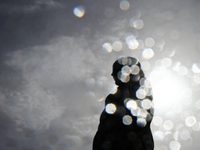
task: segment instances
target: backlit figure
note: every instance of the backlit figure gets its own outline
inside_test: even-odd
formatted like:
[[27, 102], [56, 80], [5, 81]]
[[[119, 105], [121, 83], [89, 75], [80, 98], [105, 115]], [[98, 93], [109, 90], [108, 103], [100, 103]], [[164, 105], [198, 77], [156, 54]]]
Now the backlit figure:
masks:
[[150, 124], [153, 116], [152, 97], [152, 92], [150, 84], [145, 77], [140, 64], [137, 59], [130, 57], [124, 57], [117, 60], [113, 65], [113, 70], [112, 75], [118, 88], [116, 93], [108, 95], [105, 101], [105, 108], [102, 113], [100, 119], [100, 123], [96, 134], [93, 141], [93, 150], [154, 150], [154, 144], [152, 134], [150, 128]]

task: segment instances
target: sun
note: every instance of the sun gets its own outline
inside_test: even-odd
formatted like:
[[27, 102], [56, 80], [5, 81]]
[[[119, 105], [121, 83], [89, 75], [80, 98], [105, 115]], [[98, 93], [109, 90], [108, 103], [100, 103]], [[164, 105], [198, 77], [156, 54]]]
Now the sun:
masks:
[[153, 93], [154, 105], [155, 109], [159, 109], [165, 112], [174, 111], [174, 107], [178, 107], [176, 106], [182, 107], [183, 103], [183, 99], [185, 99], [189, 96], [191, 96], [191, 93], [192, 91], [188, 86], [185, 78], [183, 78], [180, 76], [171, 71], [167, 70], [166, 69], [166, 73], [162, 75], [159, 73], [157, 73], [157, 76], [158, 80], [154, 82], [152, 87], [153, 91]]

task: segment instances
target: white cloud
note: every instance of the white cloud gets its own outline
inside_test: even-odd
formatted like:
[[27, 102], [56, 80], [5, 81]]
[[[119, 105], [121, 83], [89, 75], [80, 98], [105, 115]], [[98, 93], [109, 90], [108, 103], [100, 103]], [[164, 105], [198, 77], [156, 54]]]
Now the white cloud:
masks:
[[10, 60], [6, 62], [9, 66], [21, 71], [23, 78], [22, 86], [22, 90], [16, 89], [16, 91], [2, 91], [1, 94], [1, 110], [5, 113], [11, 118], [20, 126], [33, 129], [47, 129], [51, 121], [60, 116], [64, 111], [65, 107], [60, 104], [60, 99], [56, 97], [55, 93], [50, 90], [56, 87], [61, 87], [64, 85], [78, 81], [83, 80], [93, 72], [94, 66], [96, 61], [92, 51], [87, 47], [86, 41], [82, 38], [61, 37], [52, 41], [49, 45], [37, 46], [27, 49], [23, 50], [19, 50], [10, 54]]

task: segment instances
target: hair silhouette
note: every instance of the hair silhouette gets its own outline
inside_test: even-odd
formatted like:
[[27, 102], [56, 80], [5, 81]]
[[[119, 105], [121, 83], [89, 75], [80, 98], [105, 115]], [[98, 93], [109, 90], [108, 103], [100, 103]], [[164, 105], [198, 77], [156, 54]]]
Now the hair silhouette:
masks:
[[105, 108], [102, 113], [100, 117], [100, 121], [97, 132], [94, 138], [93, 143], [93, 150], [154, 150], [154, 144], [152, 134], [150, 128], [150, 124], [153, 117], [153, 107], [151, 107], [152, 97], [151, 87], [148, 81], [145, 77], [140, 64], [138, 60], [134, 58], [130, 57], [124, 57], [115, 61], [113, 65], [113, 70], [112, 75], [118, 88], [116, 92], [108, 95], [105, 101]]

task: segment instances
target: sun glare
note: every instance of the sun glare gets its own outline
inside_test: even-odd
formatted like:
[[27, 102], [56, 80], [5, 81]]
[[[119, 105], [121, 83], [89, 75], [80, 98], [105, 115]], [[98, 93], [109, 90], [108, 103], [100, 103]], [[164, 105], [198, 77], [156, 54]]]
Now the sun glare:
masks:
[[182, 105], [182, 98], [184, 98], [184, 90], [185, 92], [188, 88], [189, 89], [186, 84], [175, 75], [171, 75], [171, 77], [165, 77], [160, 78], [160, 80], [155, 83], [153, 88], [153, 92], [155, 108], [166, 110], [166, 111], [173, 110], [173, 106], [176, 105]]

